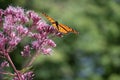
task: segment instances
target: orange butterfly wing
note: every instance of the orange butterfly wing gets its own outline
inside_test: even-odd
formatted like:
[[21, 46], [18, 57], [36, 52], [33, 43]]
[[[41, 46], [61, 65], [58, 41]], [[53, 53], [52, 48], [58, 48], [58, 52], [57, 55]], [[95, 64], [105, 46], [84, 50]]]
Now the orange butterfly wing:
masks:
[[63, 24], [59, 24], [58, 26], [59, 30], [59, 32], [66, 34], [67, 33], [72, 32], [76, 34], [77, 34], [79, 33], [75, 30]]
[[58, 27], [56, 25], [56, 21], [52, 18], [46, 14], [45, 13], [41, 13], [53, 24], [51, 25], [57, 29]]
[[46, 14], [45, 13], [41, 13], [52, 23], [52, 26], [58, 30], [60, 32], [66, 34], [70, 32], [72, 32], [76, 34], [78, 34], [78, 32], [71, 28], [63, 24], [60, 24], [52, 18]]

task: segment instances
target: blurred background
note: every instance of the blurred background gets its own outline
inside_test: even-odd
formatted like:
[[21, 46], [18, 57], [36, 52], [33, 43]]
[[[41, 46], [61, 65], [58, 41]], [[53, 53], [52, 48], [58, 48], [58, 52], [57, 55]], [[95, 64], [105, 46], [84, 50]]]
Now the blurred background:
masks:
[[[35, 62], [33, 66], [33, 70], [35, 74], [34, 80], [120, 80], [120, 0], [0, 0], [0, 8], [5, 9], [10, 5], [15, 6], [19, 6], [27, 10], [33, 10], [39, 14], [40, 14], [41, 17], [41, 12], [44, 12], [55, 19], [61, 23], [62, 23], [71, 27], [81, 33], [77, 35], [73, 34], [64, 35], [64, 37], [60, 38], [54, 38], [55, 43], [56, 42], [57, 46], [52, 53], [52, 55], [40, 55], [40, 56]], [[11, 57], [14, 57], [13, 60], [18, 70], [19, 68], [20, 70], [23, 59], [19, 56], [15, 54]], [[22, 45], [23, 44], [19, 45], [19, 50], [18, 49], [13, 53], [18, 53]], [[49, 25], [49, 22], [43, 17], [48, 23]]]

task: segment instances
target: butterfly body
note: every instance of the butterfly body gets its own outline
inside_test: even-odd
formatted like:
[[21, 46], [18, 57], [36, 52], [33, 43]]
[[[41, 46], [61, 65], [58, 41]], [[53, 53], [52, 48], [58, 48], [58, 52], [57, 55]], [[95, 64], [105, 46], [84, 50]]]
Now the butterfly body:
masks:
[[58, 21], [56, 21], [52, 23], [52, 25], [55, 24], [57, 28], [55, 28], [59, 30], [59, 29], [58, 25], [59, 27], [59, 25]]
[[79, 33], [75, 30], [63, 24], [60, 24], [52, 18], [46, 14], [45, 13], [41, 13], [51, 22], [52, 26], [60, 32], [64, 34], [70, 33], [71, 32], [77, 34]]

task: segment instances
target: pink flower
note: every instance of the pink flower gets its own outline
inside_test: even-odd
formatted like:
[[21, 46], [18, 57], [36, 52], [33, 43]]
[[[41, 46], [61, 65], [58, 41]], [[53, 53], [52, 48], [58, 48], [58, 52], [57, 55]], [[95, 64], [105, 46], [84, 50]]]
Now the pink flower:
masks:
[[9, 67], [9, 63], [7, 61], [3, 61], [1, 64], [1, 68], [8, 67]]
[[3, 10], [1, 8], [0, 11], [0, 23], [2, 20]]
[[46, 41], [46, 45], [47, 44], [49, 45], [47, 46], [56, 47], [56, 44], [54, 43], [55, 42], [49, 39]]
[[0, 32], [0, 54], [4, 55], [3, 54], [2, 52], [4, 51], [5, 47], [6, 44], [8, 40], [7, 39], [4, 35], [4, 34]]
[[21, 41], [21, 38], [17, 36], [16, 35], [13, 31], [10, 35], [9, 42], [9, 46], [14, 47]]
[[27, 16], [25, 14], [24, 9], [23, 9], [20, 7], [14, 7], [10, 6], [5, 10], [4, 14], [5, 16], [12, 15], [13, 19], [13, 21], [23, 23], [25, 23], [29, 21]]
[[53, 50], [51, 48], [45, 49], [47, 48], [43, 48], [42, 51], [44, 54], [48, 54]]
[[26, 26], [24, 29], [23, 25], [17, 25], [17, 28], [16, 29], [19, 35], [24, 36], [28, 35], [29, 30], [28, 29]]
[[38, 14], [33, 11], [27, 11], [28, 18], [31, 19], [32, 19], [33, 23], [34, 24], [35, 24], [42, 19], [38, 16]]
[[24, 51], [21, 52], [21, 55], [25, 57], [30, 56], [30, 47], [31, 46], [27, 45], [24, 47]]

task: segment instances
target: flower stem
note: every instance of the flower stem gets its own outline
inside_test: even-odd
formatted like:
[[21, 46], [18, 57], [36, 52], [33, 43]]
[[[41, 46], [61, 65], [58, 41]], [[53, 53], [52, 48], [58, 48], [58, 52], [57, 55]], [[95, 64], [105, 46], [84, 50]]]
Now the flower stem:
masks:
[[39, 56], [39, 49], [32, 57], [30, 60], [24, 67], [30, 67], [36, 58], [37, 57]]
[[9, 72], [0, 72], [0, 74], [11, 75], [9, 76], [13, 76], [15, 75]]
[[12, 67], [17, 75], [19, 80], [22, 80], [22, 78], [15, 66], [12, 61], [8, 53], [6, 53], [6, 57], [7, 59], [10, 63]]

